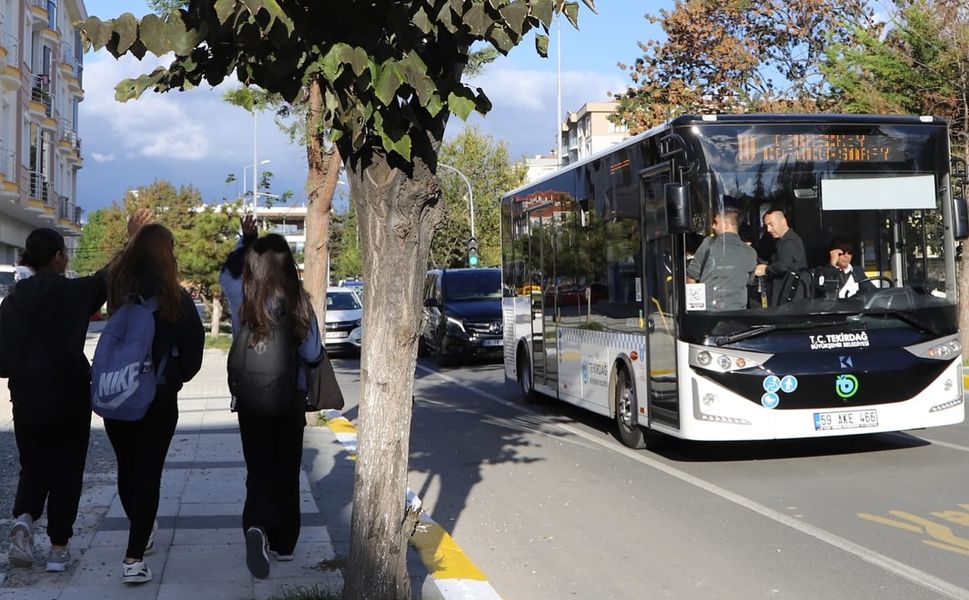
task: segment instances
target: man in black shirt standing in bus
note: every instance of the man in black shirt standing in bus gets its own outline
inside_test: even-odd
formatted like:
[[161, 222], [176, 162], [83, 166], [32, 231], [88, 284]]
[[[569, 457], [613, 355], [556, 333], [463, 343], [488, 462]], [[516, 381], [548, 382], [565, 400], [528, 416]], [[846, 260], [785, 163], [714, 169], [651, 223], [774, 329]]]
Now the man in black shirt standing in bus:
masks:
[[790, 228], [784, 211], [778, 208], [771, 208], [765, 213], [763, 220], [767, 232], [776, 239], [775, 250], [768, 264], [758, 264], [755, 270], [755, 276], [766, 276], [771, 285], [770, 298], [770, 306], [778, 306], [784, 299], [786, 293], [793, 283], [792, 278], [803, 269], [807, 268], [805, 251], [803, 241], [795, 231]]

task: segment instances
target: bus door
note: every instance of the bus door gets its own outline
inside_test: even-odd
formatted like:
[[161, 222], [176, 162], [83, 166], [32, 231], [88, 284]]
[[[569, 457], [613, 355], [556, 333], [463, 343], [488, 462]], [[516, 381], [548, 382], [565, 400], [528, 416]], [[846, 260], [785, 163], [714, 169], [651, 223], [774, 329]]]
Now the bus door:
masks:
[[543, 228], [540, 215], [536, 221], [532, 221], [530, 228], [529, 243], [529, 263], [531, 271], [528, 275], [527, 281], [528, 293], [530, 297], [532, 361], [533, 384], [546, 385], [546, 359], [544, 330], [545, 326], [545, 320], [544, 293], [547, 275], [544, 268], [546, 257], [546, 245], [543, 241], [546, 233]]
[[679, 428], [679, 405], [677, 384], [676, 344], [677, 334], [675, 314], [676, 264], [675, 260], [676, 250], [673, 237], [666, 232], [665, 185], [671, 181], [671, 166], [667, 163], [641, 171], [641, 206], [643, 213], [643, 260], [645, 280], [644, 306], [647, 334], [647, 362], [648, 374], [646, 394], [650, 419]]

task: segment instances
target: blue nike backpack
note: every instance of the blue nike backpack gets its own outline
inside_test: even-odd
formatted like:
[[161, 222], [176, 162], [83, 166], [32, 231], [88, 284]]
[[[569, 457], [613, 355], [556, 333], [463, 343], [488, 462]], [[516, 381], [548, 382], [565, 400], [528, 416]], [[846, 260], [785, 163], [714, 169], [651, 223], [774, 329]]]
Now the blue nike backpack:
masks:
[[91, 401], [93, 411], [103, 418], [124, 421], [136, 421], [143, 418], [154, 398], [157, 384], [164, 383], [162, 376], [167, 362], [168, 353], [161, 359], [157, 373], [153, 369], [152, 350], [155, 328], [154, 314], [158, 307], [157, 298], [131, 297], [109, 318], [97, 344], [92, 364], [91, 385]]

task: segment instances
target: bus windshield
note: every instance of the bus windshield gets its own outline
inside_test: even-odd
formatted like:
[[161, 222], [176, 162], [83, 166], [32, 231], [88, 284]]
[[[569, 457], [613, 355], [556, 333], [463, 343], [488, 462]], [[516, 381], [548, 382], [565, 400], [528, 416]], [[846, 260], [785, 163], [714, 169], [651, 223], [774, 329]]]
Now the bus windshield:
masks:
[[[944, 225], [944, 182], [938, 180], [939, 162], [945, 155], [944, 129], [911, 125], [811, 128], [795, 125], [738, 125], [694, 127], [689, 139], [705, 163], [689, 181], [694, 202], [694, 233], [685, 236], [684, 272], [698, 274], [701, 266], [689, 266], [694, 259], [706, 260], [710, 252], [699, 249], [705, 238], [714, 233], [714, 221], [731, 210], [737, 217], [735, 235], [754, 252], [734, 249], [735, 255], [765, 265], [762, 277], [756, 270], [748, 279], [740, 301], [717, 304], [722, 290], [708, 284], [686, 282], [684, 332], [689, 339], [709, 335], [722, 340], [762, 325], [796, 327], [799, 322], [812, 326], [806, 317], [816, 316], [825, 322], [849, 319], [866, 327], [891, 326], [912, 327], [937, 335], [955, 331], [955, 296], [951, 245], [947, 248]], [[770, 231], [768, 214], [780, 210], [785, 228]], [[788, 262], [793, 248], [798, 261]]]

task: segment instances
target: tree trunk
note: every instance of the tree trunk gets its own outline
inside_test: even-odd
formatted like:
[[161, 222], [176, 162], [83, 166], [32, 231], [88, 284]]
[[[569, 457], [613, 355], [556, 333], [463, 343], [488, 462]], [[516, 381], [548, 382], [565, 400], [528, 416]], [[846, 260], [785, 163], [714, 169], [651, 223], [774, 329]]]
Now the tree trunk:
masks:
[[214, 294], [211, 304], [211, 308], [210, 315], [211, 319], [210, 330], [210, 335], [217, 336], [220, 332], [220, 325], [222, 313], [222, 305], [220, 299], [220, 294]]
[[406, 568], [407, 542], [413, 530], [405, 513], [405, 498], [416, 347], [421, 316], [421, 297], [432, 236], [444, 216], [438, 182], [425, 163], [416, 162], [412, 177], [388, 165], [385, 157], [376, 154], [364, 172], [362, 165], [348, 164], [351, 192], [357, 214], [364, 265], [364, 330], [366, 334], [361, 360], [362, 396], [359, 407], [358, 430], [358, 457], [356, 461], [349, 566], [343, 594], [345, 600], [409, 600], [411, 589]]
[[325, 322], [325, 292], [328, 284], [329, 236], [332, 203], [341, 165], [341, 158], [335, 145], [328, 150], [324, 148], [322, 134], [317, 133], [321, 104], [321, 91], [318, 81], [313, 81], [310, 86], [310, 108], [306, 116], [308, 174], [306, 183], [307, 197], [307, 212], [305, 224], [304, 269], [303, 277], [304, 287], [310, 295], [312, 306], [322, 330]]

